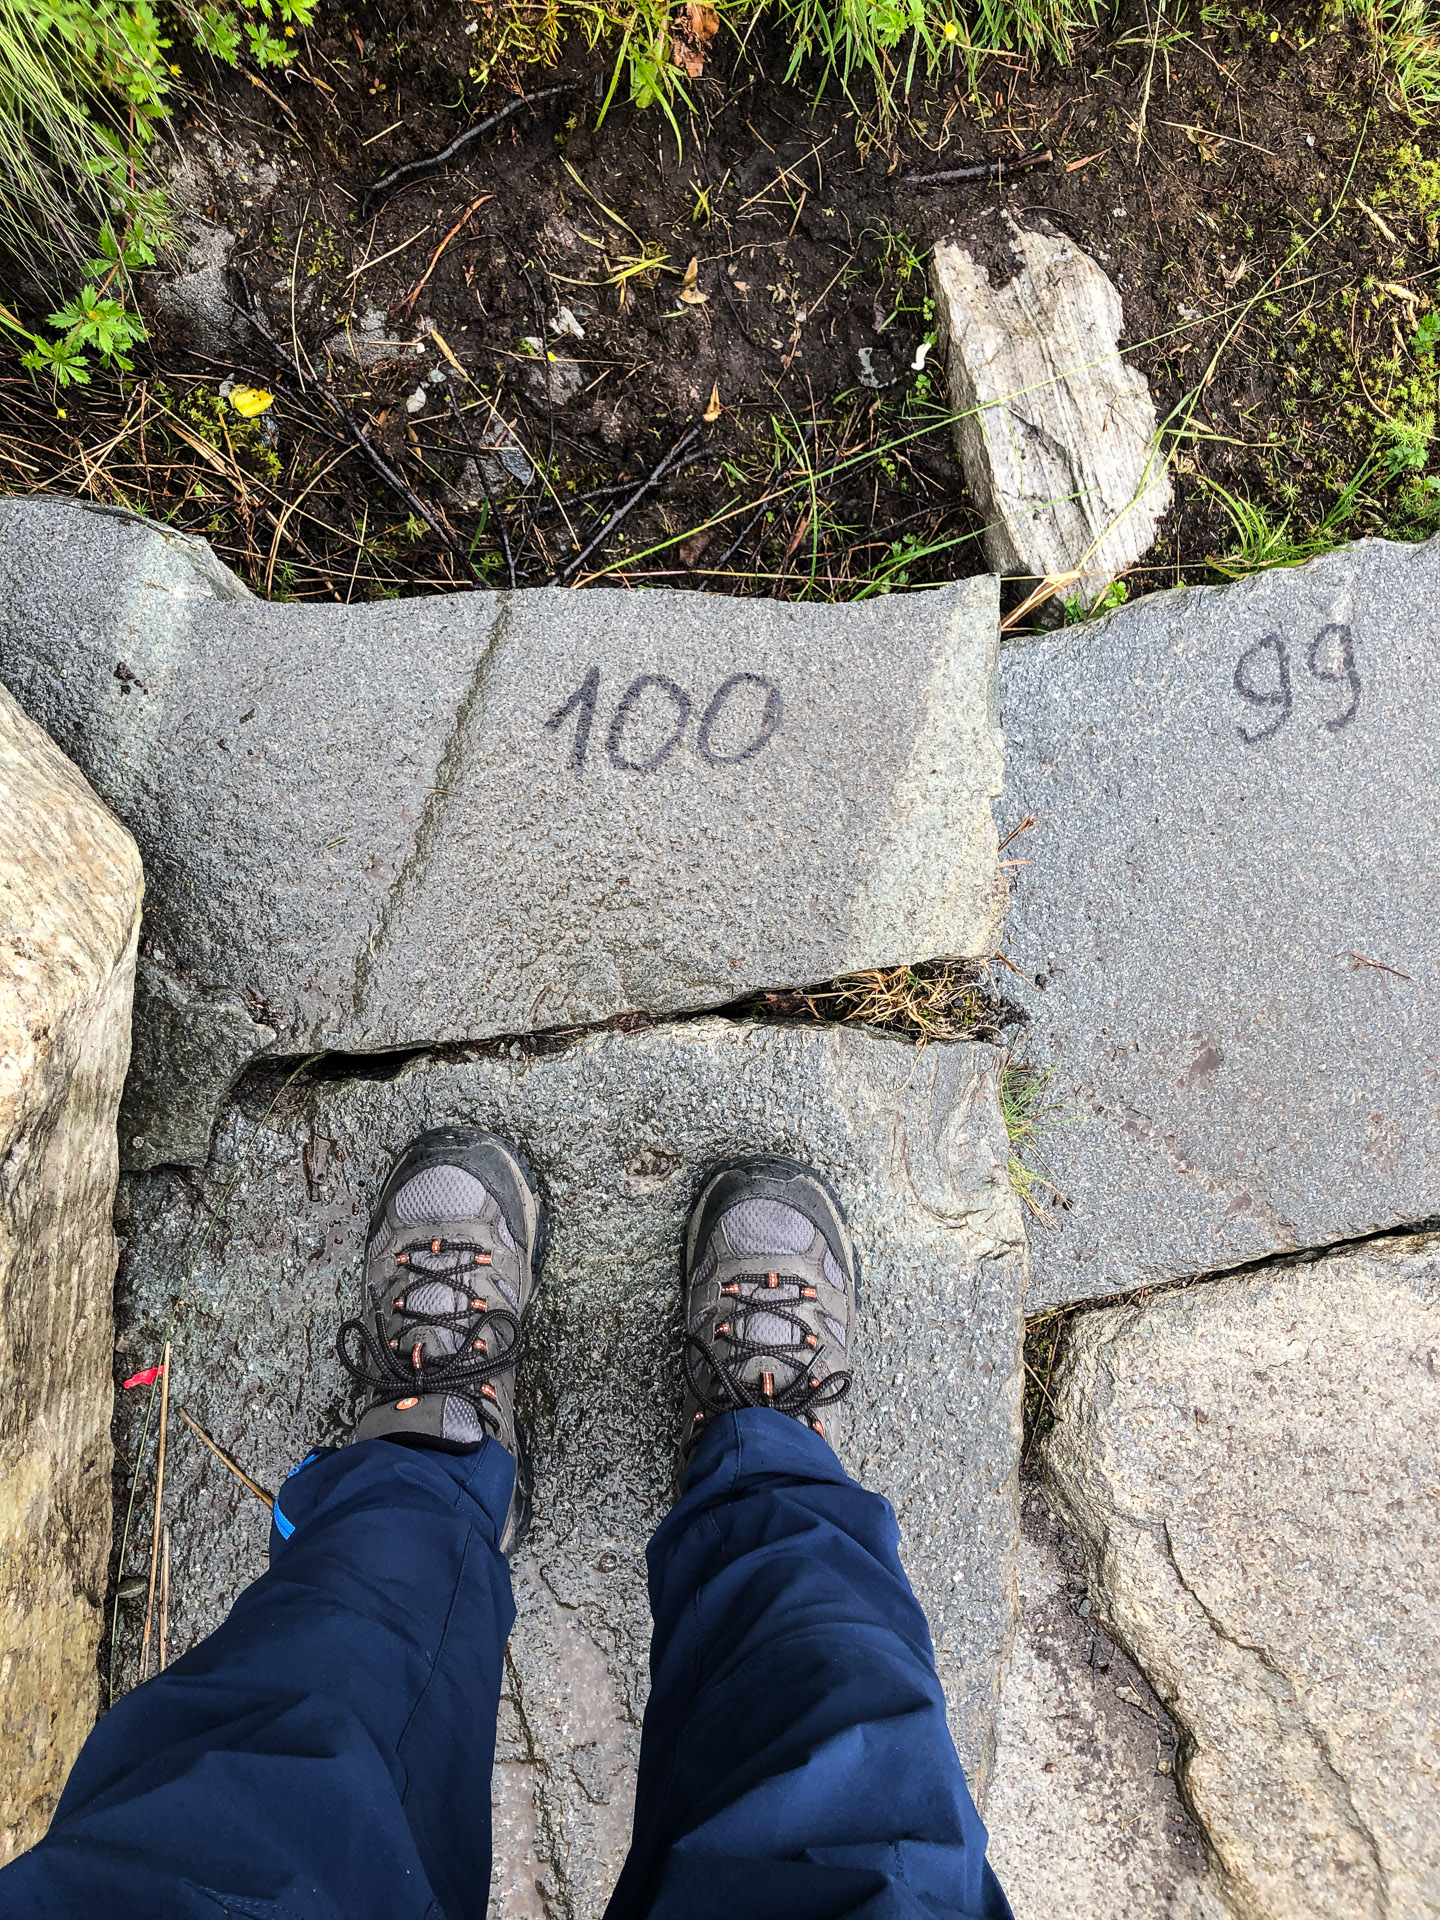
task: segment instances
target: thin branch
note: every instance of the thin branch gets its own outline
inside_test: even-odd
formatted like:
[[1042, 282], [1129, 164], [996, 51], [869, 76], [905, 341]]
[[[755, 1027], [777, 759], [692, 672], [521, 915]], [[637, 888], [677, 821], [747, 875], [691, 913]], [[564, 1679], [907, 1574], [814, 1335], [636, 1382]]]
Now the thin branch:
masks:
[[563, 585], [603, 543], [647, 493], [662, 479], [701, 431], [698, 423], [691, 426], [671, 450], [625, 502], [615, 509], [589, 543], [552, 576], [551, 585]]
[[401, 185], [439, 170], [466, 146], [523, 108], [575, 91], [575, 83], [564, 83], [517, 97], [495, 113], [467, 128], [438, 153], [397, 167], [372, 184], [362, 196], [359, 212], [362, 221], [368, 218], [378, 203]]
[[959, 168], [927, 173], [908, 173], [902, 176], [902, 184], [913, 186], [933, 186], [993, 180], [1002, 181], [1009, 176], [1052, 161], [1054, 156], [1052, 150], [1047, 149], [1017, 160], [1002, 158]]
[[482, 449], [476, 447], [471, 438], [468, 424], [459, 406], [452, 382], [447, 376], [446, 385], [447, 397], [452, 414], [475, 463], [477, 472], [486, 501], [498, 530], [507, 568], [509, 586], [513, 590], [517, 585], [516, 567], [504, 519], [493, 498], [485, 470], [485, 455]]
[[161, 1539], [161, 1519], [167, 1439], [168, 1406], [170, 1386], [171, 1343], [167, 1340], [163, 1349], [155, 1495], [148, 1592], [140, 1661], [140, 1680], [148, 1678]]
[[426, 522], [449, 551], [468, 567], [468, 559], [452, 532], [374, 446], [351, 411], [319, 376], [302, 368], [254, 311], [230, 302], [231, 307], [250, 323], [301, 383], [312, 388], [330, 408], [377, 474], [407, 505], [411, 511]]
[[268, 1510], [273, 1510], [274, 1497], [246, 1473], [226, 1450], [222, 1448], [194, 1418], [183, 1405], [177, 1405], [177, 1412], [202, 1442]]

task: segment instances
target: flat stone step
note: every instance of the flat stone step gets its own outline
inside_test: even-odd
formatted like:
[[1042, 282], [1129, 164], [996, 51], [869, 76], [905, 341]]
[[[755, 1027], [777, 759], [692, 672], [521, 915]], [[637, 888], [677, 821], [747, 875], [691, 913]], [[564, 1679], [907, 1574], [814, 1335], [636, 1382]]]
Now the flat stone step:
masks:
[[[625, 1850], [648, 1665], [644, 1545], [667, 1506], [680, 1411], [678, 1245], [703, 1169], [722, 1154], [767, 1148], [814, 1161], [844, 1197], [863, 1264], [863, 1303], [853, 1467], [896, 1505], [907, 1569], [929, 1617], [958, 1746], [978, 1793], [989, 1770], [999, 1669], [1013, 1627], [1024, 1243], [997, 1097], [995, 1049], [958, 1045], [918, 1049], [845, 1030], [707, 1020], [629, 1035], [604, 1034], [547, 1058], [411, 1062], [393, 1078], [297, 1083], [266, 1119], [267, 1092], [225, 1112], [207, 1185], [164, 1171], [128, 1180], [119, 1312], [126, 1349], [148, 1363], [207, 1217], [243, 1155], [215, 1240], [195, 1267], [175, 1333], [173, 1394], [258, 1480], [272, 1488], [309, 1446], [339, 1437], [349, 1388], [332, 1353], [336, 1323], [355, 1309], [366, 1218], [390, 1160], [417, 1131], [442, 1121], [476, 1124], [515, 1136], [537, 1166], [553, 1230], [522, 1386], [537, 1466], [536, 1527], [515, 1566], [518, 1607], [496, 1780], [496, 1910], [510, 1919], [538, 1911], [535, 1880], [563, 1881], [577, 1917], [600, 1914]], [[211, 1455], [173, 1419], [166, 1499], [173, 1544], [171, 1642], [178, 1652], [216, 1624], [240, 1586], [264, 1569], [267, 1515]]]
[[1028, 1055], [1048, 1073], [1053, 1122], [1039, 1144], [1060, 1193], [1041, 1197], [1052, 1231], [1032, 1231], [1032, 1310], [1440, 1216], [1440, 728], [1440, 542], [1412, 548], [1368, 541], [1299, 568], [1269, 572], [1232, 586], [1155, 595], [1105, 618], [1004, 649], [1000, 671], [1008, 756], [1003, 827], [1036, 820], [1006, 851], [1016, 866], [1006, 948], [1025, 980], [1008, 982], [1030, 1015]]
[[1440, 1490], [1440, 1235], [1386, 1237], [1349, 1253], [1182, 1289], [1143, 1303], [1076, 1316], [1054, 1395], [1057, 1419], [1044, 1456], [1047, 1474], [1085, 1548], [1096, 1606], [1134, 1655], [1182, 1731], [1178, 1762], [1182, 1787], [1213, 1847], [1229, 1912], [1273, 1920], [1418, 1920], [1440, 1908], [1440, 1823], [1436, 1817], [1436, 1699], [1440, 1686], [1440, 1569], [1435, 1548]]
[[123, 1144], [128, 1165], [202, 1164], [215, 1108], [245, 1058], [265, 1052], [376, 1051], [596, 1022], [631, 1009], [659, 1014], [719, 1005], [756, 989], [820, 982], [850, 970], [993, 951], [1003, 905], [990, 804], [1001, 779], [1002, 748], [995, 711], [996, 584], [987, 578], [852, 606], [810, 606], [658, 590], [480, 592], [360, 606], [269, 604], [252, 598], [203, 545], [126, 516], [53, 500], [0, 500], [0, 677], [77, 762], [138, 839], [147, 872], [147, 959]]

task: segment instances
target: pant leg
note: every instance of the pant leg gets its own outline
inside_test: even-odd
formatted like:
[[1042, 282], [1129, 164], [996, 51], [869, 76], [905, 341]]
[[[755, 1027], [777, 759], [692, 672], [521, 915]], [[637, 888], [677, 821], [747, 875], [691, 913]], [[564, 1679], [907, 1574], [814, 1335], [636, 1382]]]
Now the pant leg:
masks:
[[840, 1915], [879, 1920], [1008, 1920], [1009, 1907], [985, 1858], [986, 1835], [969, 1795], [949, 1730], [928, 1627], [899, 1562], [897, 1522], [887, 1502], [848, 1479], [829, 1446], [810, 1430], [772, 1410], [752, 1409], [718, 1419], [701, 1441], [683, 1497], [658, 1530], [647, 1553], [653, 1617], [652, 1691], [644, 1722], [632, 1849], [606, 1920], [835, 1920]]
[[514, 1617], [508, 1570], [497, 1546], [513, 1483], [513, 1459], [492, 1441], [470, 1456], [452, 1456], [376, 1440], [317, 1457], [283, 1485], [271, 1533], [271, 1569], [241, 1595], [224, 1624], [197, 1648], [126, 1697], [101, 1719], [78, 1758], [46, 1838], [0, 1873], [0, 1915], [152, 1920], [215, 1920], [219, 1914], [313, 1920], [485, 1920], [490, 1874], [490, 1780], [505, 1641]]

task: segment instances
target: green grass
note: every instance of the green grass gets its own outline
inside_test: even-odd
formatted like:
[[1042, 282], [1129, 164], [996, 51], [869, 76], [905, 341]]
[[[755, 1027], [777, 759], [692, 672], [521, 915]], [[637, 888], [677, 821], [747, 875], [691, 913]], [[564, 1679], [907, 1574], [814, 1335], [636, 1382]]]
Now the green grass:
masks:
[[1001, 1112], [1009, 1143], [1008, 1173], [1012, 1184], [1023, 1205], [1037, 1219], [1048, 1222], [1048, 1211], [1042, 1206], [1040, 1195], [1046, 1192], [1058, 1198], [1059, 1190], [1039, 1154], [1038, 1141], [1055, 1117], [1055, 1104], [1049, 1094], [1052, 1070], [1039, 1070], [1021, 1056], [1012, 1052], [1002, 1065], [999, 1091]]
[[[30, 281], [60, 304], [32, 320], [0, 304], [0, 325], [25, 341], [25, 365], [63, 385], [86, 381], [92, 360], [129, 371], [129, 351], [145, 334], [128, 298], [132, 273], [152, 265], [175, 240], [174, 218], [164, 192], [146, 173], [156, 129], [169, 115], [180, 69], [171, 59], [172, 36], [149, 0], [0, 0], [0, 255], [22, 264]], [[236, 7], [182, 0], [173, 15], [175, 30], [205, 53], [228, 64], [280, 65], [291, 59], [290, 38], [311, 19], [313, 0], [244, 0]]]

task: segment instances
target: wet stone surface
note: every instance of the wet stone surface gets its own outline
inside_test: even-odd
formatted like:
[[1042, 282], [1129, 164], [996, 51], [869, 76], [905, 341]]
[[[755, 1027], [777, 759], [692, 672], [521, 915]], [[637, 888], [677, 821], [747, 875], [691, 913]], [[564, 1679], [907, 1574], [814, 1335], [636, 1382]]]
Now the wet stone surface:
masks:
[[1018, 858], [1005, 949], [1026, 978], [1008, 985], [1030, 1016], [1027, 1057], [1050, 1076], [1043, 1153], [1054, 1175], [1053, 1231], [1032, 1232], [1032, 1310], [1427, 1219], [1440, 1213], [1440, 875], [1434, 821], [1440, 770], [1440, 541], [1413, 548], [1368, 541], [1299, 568], [1274, 571], [1226, 588], [1156, 595], [1093, 626], [1076, 626], [1003, 651], [1000, 682], [1008, 752], [1002, 831], [1036, 819], [1006, 854]]
[[1226, 1914], [1202, 1837], [1179, 1799], [1175, 1781], [1176, 1729], [1139, 1669], [1105, 1632], [1086, 1586], [1083, 1553], [1036, 1483], [1025, 1488], [1018, 1573], [1020, 1614], [1014, 1647], [1002, 1678], [994, 1773], [983, 1813], [990, 1835], [990, 1857], [1018, 1920], [1222, 1920]]
[[[991, 813], [1003, 752], [994, 710], [997, 587], [989, 578], [852, 606], [811, 606], [668, 591], [470, 593], [358, 607], [253, 600], [203, 546], [124, 516], [51, 501], [0, 501], [0, 677], [82, 768], [139, 841], [147, 872], [146, 958], [185, 981], [183, 1039], [149, 1038], [136, 1054], [144, 1063], [203, 1051], [193, 990], [234, 994], [281, 1054], [394, 1049], [589, 1023], [632, 1009], [661, 1014], [722, 1004], [755, 989], [824, 981], [852, 969], [991, 952], [1003, 903]], [[122, 1145], [136, 1169], [157, 1161], [131, 1134]], [[168, 1104], [180, 1089], [164, 1075], [147, 1104]], [[235, 1020], [223, 1007], [225, 1058]]]
[[1440, 1742], [1433, 1705], [1440, 1682], [1440, 1539], [1440, 1235], [1399, 1235], [1075, 1317], [1052, 1393], [1057, 1417], [1042, 1454], [1048, 1485], [1083, 1548], [1095, 1605], [1131, 1650], [1179, 1728], [1178, 1775], [1217, 1858], [1221, 1891], [1241, 1920], [1425, 1920], [1440, 1907], [1440, 1831], [1435, 1818]]
[[[667, 1504], [679, 1410], [677, 1248], [700, 1173], [721, 1153], [769, 1148], [814, 1161], [845, 1197], [866, 1277], [852, 1469], [896, 1503], [908, 1569], [931, 1622], [959, 1749], [978, 1790], [989, 1772], [998, 1671], [1013, 1623], [1023, 1241], [996, 1095], [997, 1054], [984, 1046], [909, 1047], [843, 1030], [749, 1025], [709, 1019], [633, 1035], [608, 1034], [538, 1060], [412, 1061], [393, 1078], [296, 1082], [266, 1117], [274, 1091], [252, 1082], [223, 1118], [205, 1181], [165, 1170], [126, 1182], [119, 1309], [123, 1365], [147, 1358], [179, 1293], [173, 1393], [258, 1480], [272, 1487], [311, 1445], [340, 1438], [351, 1402], [332, 1350], [336, 1321], [351, 1309], [368, 1210], [391, 1157], [419, 1130], [442, 1121], [486, 1125], [515, 1137], [537, 1165], [553, 1233], [523, 1382], [537, 1465], [536, 1527], [514, 1566], [518, 1607], [497, 1753], [495, 1911], [508, 1917], [599, 1914], [625, 1852], [648, 1670], [643, 1548]], [[178, 1652], [212, 1627], [265, 1561], [266, 1513], [186, 1431], [177, 1430], [166, 1475], [174, 1554], [171, 1641]], [[194, 1261], [195, 1241], [233, 1178], [212, 1244]]]

